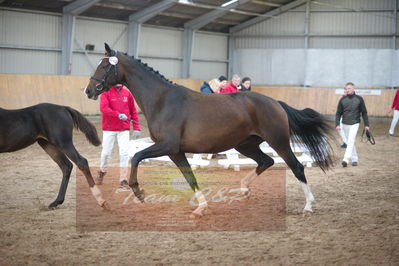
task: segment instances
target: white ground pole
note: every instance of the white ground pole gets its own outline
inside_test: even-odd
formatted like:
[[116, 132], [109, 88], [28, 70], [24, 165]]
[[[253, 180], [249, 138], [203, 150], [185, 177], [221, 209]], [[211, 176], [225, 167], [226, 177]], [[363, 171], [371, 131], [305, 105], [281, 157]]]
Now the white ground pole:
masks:
[[313, 212], [312, 207], [312, 202], [314, 201], [314, 197], [308, 185], [302, 182], [301, 183], [306, 199], [306, 204], [303, 211], [306, 212]]

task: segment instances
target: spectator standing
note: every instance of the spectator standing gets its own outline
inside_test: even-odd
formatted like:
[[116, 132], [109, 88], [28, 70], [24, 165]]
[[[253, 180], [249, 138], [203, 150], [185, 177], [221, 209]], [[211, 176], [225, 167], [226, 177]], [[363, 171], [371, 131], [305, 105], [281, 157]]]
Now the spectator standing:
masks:
[[391, 112], [393, 109], [393, 117], [391, 123], [391, 125], [389, 131], [389, 136], [394, 136], [394, 131], [396, 126], [399, 119], [399, 88], [396, 92], [393, 102], [391, 106]]
[[[347, 167], [350, 160], [353, 166], [358, 166], [358, 157], [356, 149], [355, 144], [356, 137], [360, 122], [360, 115], [362, 115], [365, 127], [365, 130], [369, 130], [369, 124], [366, 106], [362, 97], [355, 94], [354, 83], [348, 82], [345, 86], [345, 88], [347, 95], [341, 98], [338, 104], [336, 115], [336, 131], [344, 130], [345, 135], [347, 139], [347, 146], [342, 163], [342, 167]], [[340, 120], [342, 116], [342, 128], [340, 127]]]

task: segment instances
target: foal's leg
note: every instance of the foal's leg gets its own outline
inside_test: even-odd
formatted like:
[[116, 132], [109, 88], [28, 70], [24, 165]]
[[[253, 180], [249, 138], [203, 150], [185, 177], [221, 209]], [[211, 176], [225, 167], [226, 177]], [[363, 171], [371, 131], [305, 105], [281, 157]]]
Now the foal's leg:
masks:
[[241, 195], [249, 195], [249, 186], [255, 178], [263, 172], [274, 164], [274, 160], [270, 157], [262, 152], [259, 146], [263, 140], [256, 137], [252, 137], [246, 141], [242, 143], [237, 147], [235, 149], [245, 156], [250, 158], [257, 162], [258, 166], [244, 177], [241, 181]]
[[57, 148], [44, 139], [40, 139], [39, 138], [38, 143], [46, 152], [58, 165], [62, 171], [63, 175], [62, 181], [61, 184], [58, 195], [55, 201], [51, 203], [48, 207], [49, 209], [53, 209], [60, 205], [64, 202], [66, 190], [69, 182], [70, 176], [73, 166], [73, 165], [63, 153]]
[[90, 188], [93, 195], [97, 201], [99, 205], [105, 209], [110, 209], [110, 207], [106, 201], [104, 200], [101, 192], [95, 184], [95, 183], [91, 174], [87, 159], [86, 159], [80, 155], [74, 146], [72, 142], [73, 141], [68, 141], [68, 142], [61, 145], [61, 151], [65, 153], [71, 161], [73, 161], [83, 173], [85, 176]]
[[208, 206], [207, 202], [205, 198], [205, 197], [200, 190], [195, 177], [192, 171], [192, 169], [184, 153], [178, 153], [180, 154], [169, 155], [170, 159], [176, 164], [182, 173], [189, 184], [191, 188], [195, 193], [195, 195], [197, 198], [199, 204], [197, 208], [192, 212], [192, 216], [195, 217], [202, 217], [205, 213]]
[[131, 160], [131, 172], [129, 181], [129, 185], [137, 198], [144, 203], [144, 196], [145, 198], [144, 190], [139, 188], [137, 177], [138, 165], [142, 160], [149, 158], [153, 158], [171, 154], [176, 153], [177, 149], [172, 148], [177, 146], [172, 144], [174, 143], [159, 142], [141, 151], [136, 153]]

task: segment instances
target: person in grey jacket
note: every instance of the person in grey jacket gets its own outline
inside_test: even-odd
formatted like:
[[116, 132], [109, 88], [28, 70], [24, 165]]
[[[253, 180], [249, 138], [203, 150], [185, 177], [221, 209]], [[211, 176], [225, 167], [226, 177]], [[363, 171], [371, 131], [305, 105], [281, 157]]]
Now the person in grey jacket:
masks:
[[[336, 115], [336, 127], [337, 131], [343, 130], [347, 140], [347, 146], [342, 163], [342, 167], [347, 167], [350, 160], [353, 166], [358, 166], [358, 156], [356, 150], [355, 143], [356, 137], [360, 122], [360, 115], [362, 116], [365, 127], [365, 130], [369, 130], [369, 124], [366, 106], [362, 96], [356, 95], [354, 85], [352, 82], [348, 82], [345, 86], [345, 90], [347, 95], [341, 98], [338, 104]], [[342, 127], [341, 129], [340, 122], [342, 116]]]

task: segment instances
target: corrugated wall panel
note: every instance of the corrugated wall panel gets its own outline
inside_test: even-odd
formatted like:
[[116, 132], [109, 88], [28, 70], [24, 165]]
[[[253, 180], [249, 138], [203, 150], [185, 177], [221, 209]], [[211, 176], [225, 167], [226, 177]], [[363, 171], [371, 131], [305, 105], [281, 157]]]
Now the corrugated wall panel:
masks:
[[193, 73], [190, 78], [199, 79], [206, 79], [208, 80], [219, 77], [221, 75], [226, 75], [227, 71], [227, 64], [225, 63], [220, 63], [200, 62], [193, 62], [192, 67], [192, 73]]
[[182, 44], [183, 32], [180, 30], [154, 28], [152, 27], [142, 27], [140, 39], [139, 50], [139, 55], [165, 56], [182, 58]]
[[[62, 41], [62, 16], [55, 14], [46, 14], [29, 11], [0, 10], [0, 44], [6, 46], [13, 46], [57, 49], [53, 51], [45, 51], [2, 48], [0, 52], [1, 62], [9, 62], [0, 66], [0, 72], [5, 73], [44, 74], [59, 74], [61, 54], [60, 50]], [[90, 75], [94, 72], [92, 66], [96, 67], [102, 54], [89, 54], [88, 57], [82, 53], [75, 51], [84, 49], [86, 44], [95, 44], [95, 52], [104, 53], [104, 42], [108, 43], [112, 48], [123, 52], [127, 52], [127, 23], [120, 21], [97, 20], [92, 18], [76, 17], [74, 51], [72, 58], [72, 75]], [[168, 78], [181, 78], [183, 30], [147, 26], [143, 26], [139, 46], [139, 55], [151, 66], [158, 70]], [[207, 33], [196, 33], [194, 58], [201, 59], [227, 60], [228, 50], [228, 39], [226, 35]], [[227, 71], [227, 62], [207, 62], [209, 69], [202, 67], [203, 63], [194, 61], [192, 76], [200, 78], [206, 78], [210, 76], [209, 68], [226, 75]], [[36, 61], [35, 65], [29, 62]]]
[[181, 60], [152, 59], [150, 58], [142, 58], [143, 62], [148, 64], [149, 66], [158, 71], [164, 76], [169, 79], [172, 78], [176, 78], [181, 77], [181, 67], [182, 63]]
[[61, 54], [57, 52], [37, 51], [25, 50], [5, 49], [0, 51], [0, 73], [15, 74], [44, 74], [55, 75], [59, 73], [60, 66]]
[[91, 76], [94, 72], [99, 63], [102, 56], [97, 54], [88, 54], [88, 56], [82, 53], [74, 53], [72, 60], [72, 70], [71, 74], [74, 75], [84, 75]]
[[59, 16], [42, 14], [40, 15], [24, 12], [0, 10], [1, 23], [0, 32], [0, 44], [25, 46], [59, 48], [61, 44], [60, 38], [61, 36], [61, 17]]
[[359, 9], [394, 9], [394, 0], [329, 0], [327, 1], [312, 1], [311, 5], [311, 9], [316, 10], [328, 10]]
[[[104, 51], [104, 42], [108, 43], [112, 49], [123, 51], [127, 51], [127, 32], [126, 30], [127, 24], [122, 22], [103, 21], [99, 21], [81, 18], [78, 17], [76, 20], [75, 31], [75, 39], [83, 45], [90, 44], [95, 44], [95, 51]], [[79, 49], [79, 47], [75, 41], [74, 45], [74, 49]]]
[[297, 37], [293, 38], [281, 38], [283, 37], [275, 38], [260, 37], [258, 38], [242, 38], [238, 37], [235, 44], [237, 49], [244, 49], [242, 48], [251, 49], [289, 49], [304, 48], [304, 38]]
[[221, 60], [226, 60], [228, 57], [228, 53], [226, 48], [228, 45], [228, 37], [224, 35], [219, 35], [200, 33], [196, 33], [194, 39], [193, 58], [201, 58]]
[[392, 34], [392, 23], [393, 17], [392, 13], [379, 12], [357, 13], [321, 13], [311, 13], [310, 34], [346, 34], [350, 35], [371, 34]]
[[330, 38], [322, 37], [324, 38], [311, 37], [310, 40], [310, 47], [314, 48], [325, 49], [388, 49], [392, 48], [392, 38], [358, 38], [360, 37], [355, 38], [351, 37], [351, 38]]
[[251, 27], [242, 30], [236, 35], [260, 35], [281, 34], [303, 34], [305, 29], [304, 24], [305, 17], [305, 13], [299, 12], [288, 12], [272, 18], [260, 23], [256, 24]]

